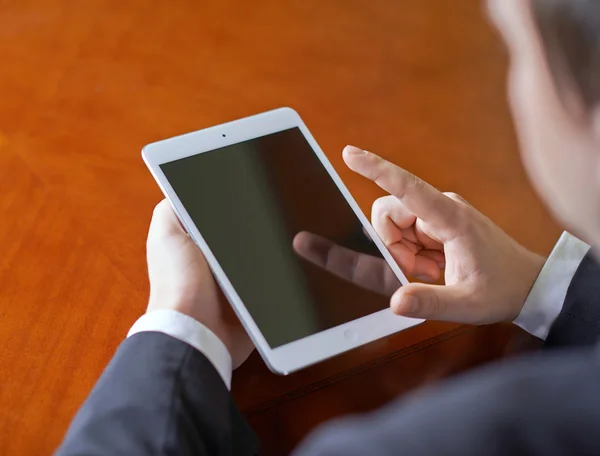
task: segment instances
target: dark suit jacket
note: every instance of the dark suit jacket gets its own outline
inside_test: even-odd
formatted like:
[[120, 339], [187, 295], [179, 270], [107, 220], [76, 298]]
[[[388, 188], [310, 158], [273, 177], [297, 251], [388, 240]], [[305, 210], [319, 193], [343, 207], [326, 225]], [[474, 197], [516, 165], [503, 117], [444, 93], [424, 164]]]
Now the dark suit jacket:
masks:
[[[371, 414], [342, 419], [319, 428], [297, 451], [299, 455], [600, 455], [600, 347], [593, 347], [600, 332], [600, 268], [588, 257], [582, 263], [570, 286], [562, 311], [547, 339], [547, 346], [560, 348], [545, 350], [535, 356], [513, 361], [506, 361], [454, 379], [411, 398], [404, 398]], [[138, 334], [124, 341], [73, 422], [57, 455], [258, 455], [258, 441], [232, 402], [229, 392], [212, 364], [199, 352], [187, 344], [162, 334], [146, 332]]]

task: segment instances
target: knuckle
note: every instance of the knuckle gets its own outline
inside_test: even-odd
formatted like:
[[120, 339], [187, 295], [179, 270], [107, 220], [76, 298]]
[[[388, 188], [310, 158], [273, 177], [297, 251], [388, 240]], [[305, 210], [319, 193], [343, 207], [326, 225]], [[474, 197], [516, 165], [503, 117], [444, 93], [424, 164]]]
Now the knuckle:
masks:
[[375, 172], [373, 176], [373, 181], [380, 186], [383, 185], [386, 178], [389, 178], [388, 171], [389, 167], [387, 163], [382, 163], [381, 165], [377, 167]]
[[465, 198], [458, 194], [454, 192], [444, 192], [444, 196], [445, 195], [449, 198], [457, 202], [464, 204], [469, 205], [468, 201]]
[[453, 192], [444, 192], [444, 195], [458, 203], [453, 209], [451, 224], [462, 234], [468, 234], [475, 229], [474, 211], [472, 206], [461, 196]]
[[406, 196], [407, 192], [416, 195], [423, 195], [427, 193], [429, 185], [427, 182], [416, 176], [412, 174], [407, 172], [404, 180], [404, 184], [402, 190], [402, 197]]
[[373, 218], [377, 216], [383, 212], [385, 205], [385, 197], [380, 197], [373, 202], [371, 210], [371, 214]]
[[444, 192], [444, 196], [445, 195], [451, 199], [456, 200], [454, 201], [459, 201], [463, 198], [460, 195], [454, 192]]
[[459, 207], [454, 214], [454, 219], [453, 223], [456, 227], [459, 233], [463, 235], [468, 237], [473, 232], [474, 228], [473, 220], [466, 211]]
[[402, 199], [406, 194], [408, 189], [412, 186], [414, 182], [415, 176], [396, 166], [389, 163], [388, 164], [389, 171], [388, 175], [392, 181], [391, 185], [393, 189], [392, 193], [394, 198], [398, 199]]
[[411, 173], [407, 173], [405, 181], [405, 191], [407, 187], [411, 187], [417, 190], [423, 187], [424, 185], [424, 181], [423, 181], [419, 178]]
[[391, 216], [391, 210], [390, 203], [392, 202], [390, 198], [396, 199], [392, 196], [388, 195], [379, 198], [374, 201], [372, 205], [371, 212], [371, 216], [372, 222], [375, 222], [385, 218]]

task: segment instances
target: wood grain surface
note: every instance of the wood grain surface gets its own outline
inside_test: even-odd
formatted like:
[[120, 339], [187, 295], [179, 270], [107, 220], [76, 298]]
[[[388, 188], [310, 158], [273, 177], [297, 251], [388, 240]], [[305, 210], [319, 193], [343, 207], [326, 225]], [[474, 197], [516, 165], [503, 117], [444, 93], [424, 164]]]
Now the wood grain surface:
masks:
[[[328, 0], [209, 0], [126, 0], [0, 0], [0, 453], [4, 455], [50, 454], [60, 441], [69, 422], [129, 328], [145, 307], [148, 293], [144, 247], [151, 210], [162, 196], [142, 163], [139, 150], [150, 142], [284, 105], [297, 109], [365, 211], [381, 191], [344, 168], [340, 153], [347, 142], [378, 152], [446, 191], [459, 192], [523, 244], [542, 253], [548, 252], [560, 232], [532, 192], [521, 167], [504, 94], [506, 54], [483, 17], [480, 0]], [[528, 341], [514, 326], [478, 328], [430, 322], [288, 377], [273, 376], [255, 354], [234, 376], [234, 397], [262, 439], [266, 454], [284, 454], [319, 422], [342, 414], [368, 410], [432, 381], [500, 356]]]

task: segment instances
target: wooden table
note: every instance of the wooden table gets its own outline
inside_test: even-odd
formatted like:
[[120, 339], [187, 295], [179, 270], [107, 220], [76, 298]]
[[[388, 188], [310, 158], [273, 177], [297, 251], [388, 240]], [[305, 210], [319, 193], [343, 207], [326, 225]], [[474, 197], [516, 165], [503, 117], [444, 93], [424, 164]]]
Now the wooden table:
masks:
[[[139, 150], [146, 143], [283, 105], [297, 109], [366, 212], [380, 190], [344, 168], [339, 153], [347, 142], [373, 150], [411, 170], [443, 190], [459, 192], [526, 246], [547, 253], [559, 232], [533, 194], [521, 168], [504, 94], [505, 52], [483, 19], [479, 0], [196, 1], [96, 0], [0, 0], [0, 453], [4, 455], [48, 454], [60, 442], [66, 427], [129, 328], [145, 307], [148, 293], [144, 247], [150, 214], [162, 195], [142, 163]], [[529, 339], [516, 328], [505, 326], [479, 328], [430, 322], [288, 377], [273, 376], [255, 355], [235, 375], [233, 393], [263, 441], [265, 454], [284, 454], [318, 422], [341, 414], [371, 409], [395, 396], [518, 348]]]

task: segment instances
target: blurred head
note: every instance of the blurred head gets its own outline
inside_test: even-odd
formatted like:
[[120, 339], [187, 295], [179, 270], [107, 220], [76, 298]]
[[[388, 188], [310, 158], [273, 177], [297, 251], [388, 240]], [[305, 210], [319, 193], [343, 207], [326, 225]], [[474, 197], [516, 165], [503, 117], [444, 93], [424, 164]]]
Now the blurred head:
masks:
[[522, 157], [527, 171], [535, 187], [553, 213], [564, 225], [600, 249], [600, 0], [489, 0], [490, 15], [503, 36], [510, 53], [509, 99], [519, 139]]

